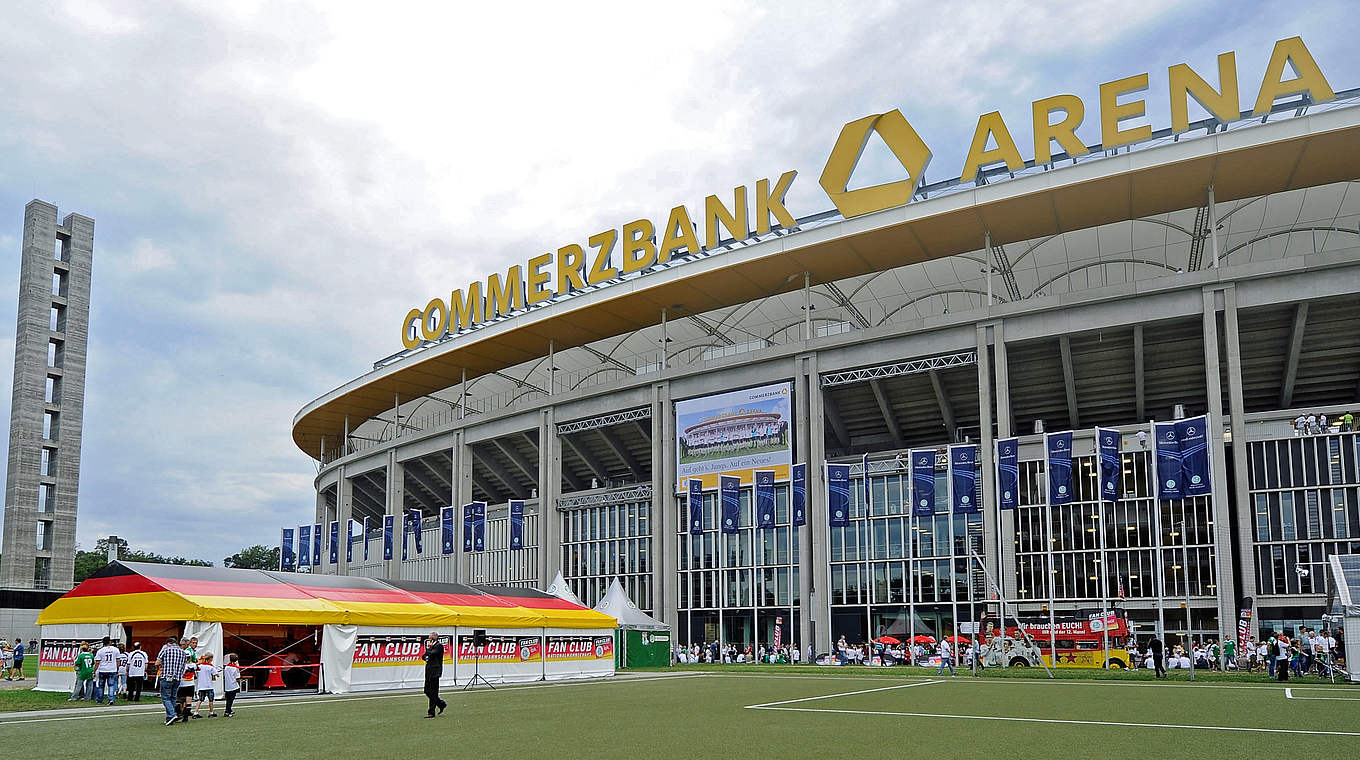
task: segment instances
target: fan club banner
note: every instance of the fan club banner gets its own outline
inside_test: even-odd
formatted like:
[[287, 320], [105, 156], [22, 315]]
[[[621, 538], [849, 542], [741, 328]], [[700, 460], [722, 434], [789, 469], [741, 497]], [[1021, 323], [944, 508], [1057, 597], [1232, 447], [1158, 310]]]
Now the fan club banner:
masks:
[[74, 667], [74, 661], [79, 652], [82, 641], [66, 639], [44, 639], [40, 642], [39, 655], [39, 669], [48, 670], [73, 671]]
[[394, 515], [385, 515], [383, 518], [383, 560], [390, 560], [393, 558], [394, 542]]
[[1120, 451], [1121, 434], [1116, 430], [1098, 428], [1096, 432], [1100, 472], [1100, 491], [1102, 500], [1114, 502], [1119, 500], [1121, 494], [1120, 479], [1121, 472]]
[[850, 495], [850, 466], [843, 464], [826, 464], [828, 517], [830, 527], [844, 527], [849, 525]]
[[950, 446], [949, 453], [950, 472], [952, 495], [952, 512], [956, 514], [965, 513], [975, 513], [980, 510], [976, 496], [977, 484], [976, 476], [977, 452], [976, 446], [968, 445]]
[[280, 561], [281, 563], [280, 571], [293, 571], [296, 565], [297, 559], [294, 549], [294, 529], [290, 528], [282, 528]]
[[1253, 600], [1249, 597], [1241, 598], [1240, 611], [1238, 625], [1238, 637], [1239, 651], [1245, 651], [1251, 638], [1251, 633]]
[[369, 539], [371, 532], [371, 519], [368, 515], [363, 518], [363, 560], [365, 561], [369, 560]]
[[298, 529], [298, 567], [311, 567], [311, 556], [310, 552], [311, 542], [311, 526], [300, 526]]
[[612, 660], [614, 656], [614, 642], [612, 636], [578, 636], [574, 637], [548, 636], [547, 641], [546, 659], [550, 662]]
[[911, 451], [912, 515], [919, 517], [929, 517], [934, 515], [936, 504], [935, 471], [935, 452], [931, 450]]
[[722, 534], [737, 535], [739, 527], [740, 501], [740, 477], [736, 476], [722, 475], [719, 478], [719, 494]]
[[468, 503], [463, 506], [463, 552], [473, 552], [473, 503]]
[[761, 529], [773, 529], [775, 525], [775, 470], [756, 470], [754, 474], [755, 480], [755, 507], [757, 523], [757, 527]]
[[453, 507], [445, 507], [441, 509], [440, 519], [441, 521], [441, 553], [445, 555], [453, 554], [454, 550], [455, 536], [454, 515], [454, 511]]
[[523, 550], [524, 538], [524, 500], [510, 500], [509, 505], [510, 535], [510, 550]]
[[1176, 430], [1177, 424], [1173, 423], [1154, 423], [1154, 436], [1156, 456], [1157, 490], [1159, 499], [1180, 499], [1185, 497], [1181, 479], [1181, 454], [1179, 440]]
[[807, 492], [806, 469], [806, 463], [794, 464], [792, 470], [791, 502], [792, 506], [792, 520], [794, 527], [806, 525], [806, 496]]
[[1048, 434], [1045, 437], [1048, 474], [1049, 505], [1070, 504], [1073, 499], [1072, 456], [1072, 431]]
[[703, 505], [702, 490], [702, 480], [692, 479], [687, 482], [688, 519], [689, 525], [689, 534], [694, 535], [702, 535], [703, 531], [702, 518]]
[[1211, 494], [1211, 482], [1207, 440], [1208, 416], [1200, 416], [1194, 418], [1178, 421], [1175, 426], [1180, 449], [1183, 490], [1187, 496], [1199, 496]]
[[330, 534], [330, 542], [329, 555], [331, 564], [338, 564], [339, 560], [339, 521], [332, 521], [329, 526]]
[[488, 636], [484, 647], [475, 647], [472, 635], [458, 635], [457, 660], [458, 664], [491, 663], [511, 663], [538, 662], [542, 660], [542, 640], [536, 636], [517, 637], [513, 636]]
[[1019, 470], [1018, 455], [1019, 445], [1018, 438], [1010, 438], [997, 441], [997, 451], [998, 505], [1001, 510], [1010, 510], [1018, 508], [1019, 484]]
[[[401, 636], [387, 636], [362, 635], [357, 636], [352, 662], [354, 667], [368, 667], [423, 666], [426, 641], [425, 635]], [[443, 663], [452, 664], [452, 649], [449, 636], [440, 637], [445, 647]]]
[[322, 563], [322, 523], [316, 523], [313, 527], [313, 549], [312, 554], [314, 566], [320, 567]]
[[486, 511], [487, 504], [484, 502], [474, 502], [472, 514], [473, 522], [473, 550], [479, 552], [484, 551], [485, 547]]

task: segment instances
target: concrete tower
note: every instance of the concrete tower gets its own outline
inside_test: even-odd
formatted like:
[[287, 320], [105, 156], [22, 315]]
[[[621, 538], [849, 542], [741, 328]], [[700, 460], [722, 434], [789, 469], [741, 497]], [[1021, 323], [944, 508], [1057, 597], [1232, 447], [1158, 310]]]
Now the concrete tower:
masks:
[[26, 205], [23, 229], [7, 481], [5, 498], [3, 552], [0, 556], [0, 588], [69, 590], [73, 584], [76, 523], [89, 312], [94, 220], [72, 213], [58, 223], [57, 206], [35, 199]]

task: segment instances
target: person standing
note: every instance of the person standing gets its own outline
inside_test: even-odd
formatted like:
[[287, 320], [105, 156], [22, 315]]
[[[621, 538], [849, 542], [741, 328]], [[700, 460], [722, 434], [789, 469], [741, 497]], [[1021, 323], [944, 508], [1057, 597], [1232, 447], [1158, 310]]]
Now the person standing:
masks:
[[83, 642], [80, 646], [80, 650], [73, 662], [73, 668], [75, 675], [75, 683], [69, 701], [83, 701], [88, 698], [94, 698], [94, 686], [95, 660], [88, 643]]
[[946, 666], [950, 669], [951, 677], [956, 676], [953, 660], [953, 648], [948, 638], [942, 639], [939, 648], [940, 663], [937, 674], [942, 675]]
[[1291, 649], [1289, 640], [1282, 631], [1273, 642], [1274, 650], [1274, 668], [1276, 678], [1282, 682], [1287, 681], [1289, 676]]
[[1166, 677], [1166, 670], [1164, 664], [1164, 644], [1155, 634], [1149, 642], [1148, 647], [1153, 661], [1155, 678], [1161, 679]]
[[132, 651], [127, 655], [127, 688], [128, 700], [132, 702], [140, 702], [148, 661], [147, 653], [141, 649], [140, 642], [134, 642]]
[[227, 654], [227, 663], [222, 671], [225, 699], [224, 717], [234, 717], [233, 703], [240, 689], [240, 671], [237, 654]]
[[114, 690], [114, 694], [125, 694], [128, 677], [128, 656], [123, 642], [119, 642], [114, 646], [118, 649], [117, 670], [118, 678]]
[[193, 706], [193, 718], [203, 718], [201, 711], [202, 702], [206, 701], [209, 708], [208, 718], [218, 717], [215, 711], [215, 690], [214, 681], [220, 672], [213, 663], [214, 658], [212, 652], [208, 652], [203, 655], [195, 673], [195, 687], [196, 693]]
[[443, 662], [445, 651], [443, 644], [436, 632], [432, 631], [425, 642], [425, 650], [423, 654], [425, 665], [425, 680], [424, 691], [429, 703], [426, 718], [433, 718], [442, 713], [447, 706], [447, 702], [440, 698], [439, 693], [440, 680], [442, 676]]
[[179, 718], [178, 703], [179, 675], [185, 671], [187, 660], [185, 652], [177, 638], [171, 636], [160, 650], [156, 661], [160, 687], [159, 689], [160, 697], [166, 712], [165, 726], [171, 726]]
[[108, 636], [102, 638], [102, 645], [95, 655], [97, 685], [95, 693], [95, 702], [104, 701], [106, 705], [113, 705], [117, 691], [118, 679], [118, 666], [119, 652], [117, 648], [111, 644], [111, 640]]
[[23, 669], [23, 665], [25, 658], [25, 649], [23, 640], [16, 634], [12, 646], [13, 672], [15, 679], [21, 681], [25, 680]]

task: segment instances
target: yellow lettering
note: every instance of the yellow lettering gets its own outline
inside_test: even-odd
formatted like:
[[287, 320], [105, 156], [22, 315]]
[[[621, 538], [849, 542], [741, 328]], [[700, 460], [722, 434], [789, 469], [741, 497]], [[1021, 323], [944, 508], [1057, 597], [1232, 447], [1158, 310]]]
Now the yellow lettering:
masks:
[[503, 283], [499, 273], [493, 273], [488, 278], [487, 283], [488, 319], [505, 314], [515, 309], [522, 308], [524, 304], [523, 283], [520, 276], [521, 270], [519, 265], [514, 265], [508, 270]]
[[735, 212], [729, 210], [716, 195], [707, 196], [705, 200], [705, 224], [706, 228], [705, 247], [709, 249], [717, 247], [719, 240], [719, 223], [725, 228], [734, 240], [742, 240], [750, 236], [747, 196], [745, 185], [733, 189], [734, 205]]
[[608, 229], [588, 238], [588, 245], [598, 249], [587, 277], [588, 283], [593, 285], [604, 282], [618, 276], [617, 268], [611, 265], [613, 247], [617, 239], [617, 231], [613, 229]]
[[1168, 73], [1172, 129], [1175, 134], [1189, 130], [1188, 104], [1191, 97], [1205, 110], [1221, 122], [1227, 123], [1240, 117], [1240, 107], [1235, 56], [1232, 51], [1218, 55], [1219, 85], [1222, 90], [1215, 90], [1185, 63], [1170, 66]]
[[449, 329], [465, 329], [479, 323], [484, 320], [484, 310], [481, 285], [480, 281], [469, 284], [466, 299], [460, 288], [452, 291], [449, 302]]
[[622, 269], [625, 274], [641, 270], [655, 263], [657, 252], [654, 238], [655, 234], [654, 224], [645, 218], [624, 224], [622, 229], [623, 245], [623, 256]]
[[[444, 334], [448, 326], [448, 310], [442, 299], [434, 298], [427, 305], [421, 315], [421, 330], [423, 338], [428, 341], [436, 340]], [[431, 326], [431, 317], [437, 312], [438, 317]]]
[[1120, 123], [1125, 120], [1144, 116], [1146, 107], [1145, 101], [1138, 99], [1122, 105], [1118, 103], [1118, 97], [1125, 94], [1142, 92], [1148, 88], [1148, 73], [1141, 74], [1101, 84], [1099, 89], [1102, 135], [1102, 149], [1109, 149], [1150, 138], [1153, 131], [1148, 124], [1125, 130], [1120, 129]]
[[699, 249], [696, 233], [689, 214], [685, 206], [681, 205], [672, 209], [663, 230], [663, 239], [658, 252], [657, 261], [663, 263], [669, 261], [673, 251], [686, 251], [690, 253], [697, 253]]
[[528, 269], [526, 303], [531, 305], [545, 301], [552, 297], [551, 289], [544, 286], [550, 281], [551, 271], [541, 271], [543, 267], [551, 264], [553, 260], [553, 253], [546, 253], [530, 259], [527, 264]]
[[789, 228], [797, 226], [796, 220], [788, 211], [784, 203], [784, 199], [793, 181], [797, 175], [797, 171], [786, 171], [780, 177], [772, 190], [768, 179], [762, 179], [757, 182], [756, 195], [756, 234], [761, 235], [767, 234], [771, 229], [770, 216], [773, 216], [780, 227]]
[[410, 350], [418, 347], [421, 342], [416, 324], [422, 317], [422, 313], [420, 309], [413, 309], [408, 312], [403, 321], [402, 332], [402, 342], [405, 349]]
[[[1032, 105], [1034, 142], [1034, 160], [1036, 164], [1046, 164], [1052, 160], [1051, 141], [1056, 140], [1061, 148], [1071, 157], [1083, 155], [1089, 152], [1085, 144], [1076, 136], [1075, 131], [1081, 124], [1084, 118], [1084, 105], [1079, 97], [1068, 93], [1034, 101]], [[1063, 118], [1056, 123], [1050, 123], [1050, 116], [1055, 111], [1063, 111]]]
[[[966, 181], [974, 178], [982, 167], [1001, 161], [1005, 162], [1008, 168], [1014, 171], [1024, 167], [1024, 162], [1012, 137], [999, 111], [995, 111], [983, 115], [979, 118], [968, 154], [963, 166], [961, 178]], [[997, 147], [992, 149], [986, 148], [990, 138], [994, 139]]]
[[586, 285], [582, 272], [585, 261], [585, 252], [578, 244], [570, 244], [559, 248], [557, 263], [557, 294], [562, 295], [576, 289], [584, 289]]
[[[1313, 103], [1325, 102], [1335, 98], [1335, 94], [1300, 37], [1298, 36], [1278, 41], [1275, 45], [1260, 88], [1253, 112], [1257, 116], [1268, 114], [1277, 98], [1284, 96], [1306, 92]], [[1294, 79], [1282, 80], [1286, 63], [1290, 65], [1296, 75]]]

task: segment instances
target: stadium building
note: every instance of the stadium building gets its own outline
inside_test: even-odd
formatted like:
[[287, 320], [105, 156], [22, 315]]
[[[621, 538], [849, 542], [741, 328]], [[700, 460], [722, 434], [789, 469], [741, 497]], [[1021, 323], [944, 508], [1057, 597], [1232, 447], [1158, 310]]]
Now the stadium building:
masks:
[[[1244, 71], [1242, 89], [1255, 108], [1239, 113], [1237, 83], [1170, 67], [1171, 127], [1123, 128], [1138, 76], [1101, 86], [1101, 145], [1087, 146], [1053, 130], [1023, 159], [998, 113], [981, 117], [961, 179], [922, 183], [929, 150], [899, 111], [847, 123], [820, 177], [834, 210], [793, 218], [781, 205], [793, 174], [706, 200], [701, 214], [679, 206], [663, 224], [641, 219], [471, 285], [410, 312], [401, 325], [405, 349], [302, 408], [292, 424], [296, 445], [319, 462], [311, 571], [401, 579], [546, 587], [559, 570], [588, 606], [618, 577], [640, 608], [672, 626], [677, 641], [785, 641], [825, 651], [839, 635], [856, 642], [887, 631], [949, 633], [1003, 596], [1034, 616], [1122, 608], [1141, 635], [1157, 629], [1232, 636], [1245, 613], [1260, 631], [1321, 623], [1330, 557], [1360, 552], [1360, 441], [1343, 416], [1360, 410], [1360, 90], [1334, 92], [1298, 38], [1278, 42], [1258, 92]], [[1159, 500], [1151, 423], [1208, 415], [1209, 494]], [[912, 516], [911, 451], [932, 453], [940, 495], [949, 491], [947, 446], [976, 444], [978, 512], [955, 513], [942, 497], [929, 516]], [[848, 191], [858, 152], [874, 134], [886, 142], [911, 179]], [[1043, 433], [1072, 430], [1074, 499], [1049, 505]], [[1101, 500], [1095, 427], [1119, 430], [1120, 495]], [[998, 509], [996, 442], [1019, 437], [1018, 506]], [[827, 464], [850, 465], [849, 510], [844, 527], [829, 525]], [[737, 525], [725, 533], [718, 475], [739, 476]], [[482, 550], [458, 547], [473, 502], [486, 502]], [[773, 471], [774, 516], [758, 515], [754, 471]], [[792, 470], [806, 465], [805, 525], [797, 525]], [[417, 511], [424, 551], [407, 550], [402, 523]], [[408, 558], [382, 553], [385, 516]], [[1194, 99], [1210, 117], [1190, 123], [1185, 104]], [[1294, 420], [1324, 414], [1329, 422], [1299, 431]], [[691, 521], [690, 480], [703, 506]], [[525, 505], [512, 531], [511, 502]]]

